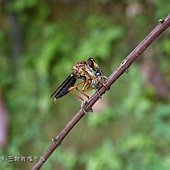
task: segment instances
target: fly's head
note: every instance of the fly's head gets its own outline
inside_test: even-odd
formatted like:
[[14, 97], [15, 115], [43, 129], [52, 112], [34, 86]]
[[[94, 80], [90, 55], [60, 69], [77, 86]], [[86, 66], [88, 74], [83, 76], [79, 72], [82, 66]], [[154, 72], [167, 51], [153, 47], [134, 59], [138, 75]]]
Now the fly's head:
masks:
[[87, 65], [91, 73], [91, 75], [92, 73], [95, 78], [98, 77], [102, 77], [103, 76], [103, 72], [102, 71], [98, 65], [94, 60], [93, 58], [89, 58], [87, 61]]
[[93, 79], [91, 81], [91, 85], [89, 85], [95, 89], [99, 89], [103, 84], [106, 80], [107, 77], [105, 76], [103, 76], [103, 72], [98, 65], [94, 60], [93, 58], [89, 58], [87, 61], [87, 65], [89, 68], [91, 75], [92, 73]]
[[86, 63], [90, 70], [94, 71], [95, 72], [97, 70], [99, 70], [99, 66], [98, 65], [94, 60], [93, 58], [89, 58]]

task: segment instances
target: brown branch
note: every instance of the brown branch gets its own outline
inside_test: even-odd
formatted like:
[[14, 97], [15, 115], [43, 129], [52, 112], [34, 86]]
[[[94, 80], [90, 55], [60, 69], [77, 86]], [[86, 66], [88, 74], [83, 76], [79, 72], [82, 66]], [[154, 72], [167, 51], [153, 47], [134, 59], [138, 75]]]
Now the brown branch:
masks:
[[[105, 86], [102, 86], [100, 90], [99, 91], [99, 92], [102, 96], [111, 86], [123, 73], [127, 71], [127, 70], [134, 61], [138, 58], [140, 54], [142, 54], [151, 43], [162, 33], [170, 26], [170, 14], [164, 19], [159, 20], [159, 24], [155, 27], [143, 41], [129, 54], [125, 60], [123, 60], [119, 67], [110, 75], [105, 84]], [[56, 138], [53, 139], [52, 142], [47, 150], [42, 156], [32, 169], [35, 170], [36, 170], [40, 169], [45, 162], [50, 156], [53, 152], [61, 143], [66, 136], [70, 131], [80, 120], [85, 114], [83, 110], [81, 108], [75, 115], [68, 123], [65, 127], [59, 134]], [[99, 98], [99, 97], [98, 93], [95, 93], [87, 102], [84, 106], [83, 108], [87, 111], [91, 109], [91, 108], [96, 102]]]

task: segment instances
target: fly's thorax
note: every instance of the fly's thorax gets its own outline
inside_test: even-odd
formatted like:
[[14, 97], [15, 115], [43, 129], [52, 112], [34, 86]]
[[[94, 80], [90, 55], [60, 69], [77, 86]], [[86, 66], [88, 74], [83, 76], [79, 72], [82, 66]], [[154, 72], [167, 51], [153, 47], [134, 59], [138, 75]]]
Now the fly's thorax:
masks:
[[96, 77], [95, 74], [94, 70], [87, 65], [86, 65], [85, 69], [87, 74], [87, 77], [89, 77], [89, 79], [94, 79]]
[[73, 73], [75, 77], [82, 79], [89, 79], [87, 68], [86, 62], [81, 61], [81, 62], [76, 63], [73, 67]]

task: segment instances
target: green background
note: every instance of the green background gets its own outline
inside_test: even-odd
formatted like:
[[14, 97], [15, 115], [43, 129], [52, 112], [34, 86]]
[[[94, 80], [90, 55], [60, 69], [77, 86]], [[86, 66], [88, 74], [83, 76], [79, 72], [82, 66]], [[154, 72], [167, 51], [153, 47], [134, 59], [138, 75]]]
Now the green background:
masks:
[[[38, 157], [45, 151], [51, 142], [52, 138], [56, 136], [72, 117], [80, 109], [80, 102], [71, 95], [66, 95], [54, 104], [50, 96], [56, 87], [60, 85], [71, 72], [72, 67], [77, 61], [86, 60], [93, 55], [107, 77], [119, 66], [121, 62], [157, 24], [159, 19], [168, 16], [170, 0], [161, 1], [133, 0], [95, 0], [91, 1], [65, 0], [46, 0], [42, 1], [34, 0], [11, 0], [5, 1], [1, 0], [0, 6], [0, 87], [4, 102], [9, 113], [10, 123], [8, 138], [8, 148], [0, 150], [0, 156], [31, 156]], [[170, 30], [168, 29], [152, 44], [130, 68], [128, 74], [124, 74], [103, 97], [100, 102], [104, 107], [97, 112], [87, 114], [76, 126], [65, 139], [57, 151], [56, 150], [41, 169], [77, 170], [168, 170], [170, 166], [170, 52]], [[30, 169], [36, 162], [16, 162], [0, 161], [0, 169], [9, 170]]]

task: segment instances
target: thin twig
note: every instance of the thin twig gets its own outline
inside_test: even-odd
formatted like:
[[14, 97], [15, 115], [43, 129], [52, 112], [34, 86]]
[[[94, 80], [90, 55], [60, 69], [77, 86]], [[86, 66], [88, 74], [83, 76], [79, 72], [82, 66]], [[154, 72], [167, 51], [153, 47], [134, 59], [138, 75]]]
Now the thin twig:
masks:
[[[99, 91], [100, 95], [103, 95], [111, 86], [123, 73], [127, 71], [127, 70], [134, 61], [138, 58], [140, 54], [142, 54], [151, 43], [162, 33], [170, 26], [170, 13], [165, 19], [161, 19], [159, 20], [159, 24], [155, 27], [143, 41], [129, 54], [125, 60], [123, 60], [119, 67], [111, 74], [105, 83], [105, 85], [101, 87]], [[45, 162], [50, 156], [53, 152], [61, 143], [66, 136], [70, 131], [80, 120], [85, 114], [84, 110], [85, 111], [89, 111], [99, 98], [99, 96], [96, 92], [87, 102], [84, 106], [83, 109], [80, 109], [59, 134], [59, 135], [52, 140], [52, 142], [49, 147], [43, 154], [42, 156], [32, 169], [35, 170], [36, 170], [40, 169]]]

